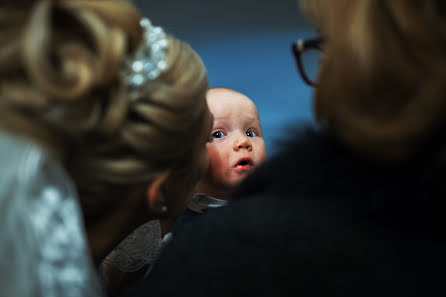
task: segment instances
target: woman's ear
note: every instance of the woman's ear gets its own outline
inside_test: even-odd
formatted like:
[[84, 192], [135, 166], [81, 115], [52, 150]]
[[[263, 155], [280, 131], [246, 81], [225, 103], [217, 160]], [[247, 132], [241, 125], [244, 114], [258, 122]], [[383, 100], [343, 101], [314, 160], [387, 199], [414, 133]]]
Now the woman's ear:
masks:
[[147, 193], [146, 193], [149, 206], [150, 210], [154, 212], [163, 212], [163, 207], [166, 207], [166, 203], [165, 198], [163, 195], [163, 191], [162, 190], [163, 186], [169, 175], [169, 171], [168, 171], [161, 173], [158, 177], [157, 176], [149, 186], [148, 184]]

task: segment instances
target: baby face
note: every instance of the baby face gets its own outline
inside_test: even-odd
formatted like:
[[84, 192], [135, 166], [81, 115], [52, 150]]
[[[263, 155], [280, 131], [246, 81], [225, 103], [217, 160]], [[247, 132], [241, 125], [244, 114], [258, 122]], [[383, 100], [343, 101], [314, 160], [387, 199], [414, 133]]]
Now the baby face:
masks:
[[210, 142], [207, 143], [207, 148], [209, 155], [209, 166], [205, 178], [208, 186], [220, 188], [229, 188], [234, 186], [244, 179], [249, 172], [266, 159], [266, 150], [262, 134], [258, 112], [255, 105], [249, 98], [242, 94], [232, 90], [224, 89], [219, 89], [212, 89], [208, 92], [207, 99], [209, 108], [214, 117], [214, 119]]

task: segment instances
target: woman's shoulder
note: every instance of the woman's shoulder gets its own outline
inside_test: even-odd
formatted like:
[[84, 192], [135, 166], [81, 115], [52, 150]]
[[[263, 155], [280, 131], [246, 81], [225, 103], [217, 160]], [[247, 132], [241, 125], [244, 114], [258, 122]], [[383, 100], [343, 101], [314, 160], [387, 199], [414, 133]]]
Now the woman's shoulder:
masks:
[[363, 198], [381, 196], [386, 199], [393, 200], [403, 196], [407, 198], [413, 196], [415, 192], [433, 193], [442, 192], [442, 182], [446, 177], [446, 167], [429, 161], [429, 156], [422, 155], [417, 158], [404, 163], [395, 164], [375, 162], [359, 154], [345, 145], [334, 136], [322, 129], [311, 127], [290, 133], [291, 137], [281, 143], [279, 151], [246, 178], [233, 193], [235, 200], [266, 195], [286, 197], [293, 196], [311, 196], [316, 198], [331, 197], [337, 197], [339, 202], [357, 200], [357, 197], [364, 197], [360, 200], [367, 201]]
[[[50, 296], [51, 295], [66, 296], [75, 292], [77, 296], [86, 296], [88, 292], [92, 290], [100, 295], [100, 289], [95, 279], [86, 244], [81, 211], [78, 203], [76, 191], [70, 179], [59, 162], [46, 151], [37, 145], [24, 139], [2, 134], [0, 138], [0, 160], [2, 164], [0, 179], [0, 215], [3, 219], [0, 228], [2, 236], [2, 243], [0, 247], [0, 256], [8, 256], [8, 261], [0, 265], [0, 273], [3, 277], [1, 286], [8, 296], [29, 296], [28, 290], [40, 290], [40, 294], [33, 291], [32, 295]], [[31, 278], [27, 286], [21, 286], [18, 278], [27, 275]], [[75, 273], [75, 277], [66, 277]]]
[[19, 177], [11, 173], [17, 172], [21, 176], [23, 181], [28, 175], [34, 175], [41, 165], [44, 158], [43, 150], [38, 146], [27, 140], [4, 133], [0, 133], [0, 162], [1, 160], [3, 174], [1, 175], [2, 179], [15, 177], [15, 179]]
[[306, 127], [301, 129], [288, 132], [289, 137], [281, 141], [277, 144], [278, 148], [276, 153], [270, 157], [242, 182], [233, 192], [233, 196], [236, 200], [245, 197], [250, 197], [267, 193], [281, 195], [292, 194], [297, 191], [300, 193], [308, 186], [317, 183], [324, 183], [323, 178], [335, 171], [343, 170], [345, 164], [355, 162], [347, 149], [329, 134], [322, 130], [314, 127]]

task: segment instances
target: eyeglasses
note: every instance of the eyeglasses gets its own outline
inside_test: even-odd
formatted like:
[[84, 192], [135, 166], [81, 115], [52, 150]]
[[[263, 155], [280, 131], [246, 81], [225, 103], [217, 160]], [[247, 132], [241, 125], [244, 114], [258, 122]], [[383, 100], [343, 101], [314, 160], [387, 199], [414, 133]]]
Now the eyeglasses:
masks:
[[304, 82], [313, 87], [317, 87], [317, 75], [320, 57], [321, 57], [321, 53], [323, 41], [323, 38], [317, 37], [319, 38], [315, 38], [304, 40], [300, 39], [292, 44], [292, 52], [295, 58], [298, 70]]

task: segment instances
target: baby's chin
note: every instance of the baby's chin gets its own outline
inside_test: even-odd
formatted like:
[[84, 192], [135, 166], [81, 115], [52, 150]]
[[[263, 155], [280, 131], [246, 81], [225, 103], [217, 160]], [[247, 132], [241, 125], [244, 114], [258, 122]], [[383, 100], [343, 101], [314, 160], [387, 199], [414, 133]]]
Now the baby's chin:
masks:
[[250, 171], [245, 171], [237, 174], [237, 176], [232, 178], [231, 180], [226, 183], [228, 186], [228, 187], [232, 188], [237, 186], [245, 180], [247, 176], [252, 172]]

